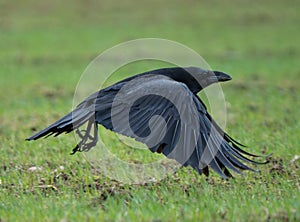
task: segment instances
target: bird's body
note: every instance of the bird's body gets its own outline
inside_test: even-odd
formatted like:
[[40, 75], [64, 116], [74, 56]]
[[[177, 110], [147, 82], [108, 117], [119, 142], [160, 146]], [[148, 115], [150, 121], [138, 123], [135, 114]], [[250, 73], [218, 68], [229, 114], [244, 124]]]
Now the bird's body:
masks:
[[[242, 170], [253, 170], [240, 161], [257, 164], [246, 156], [257, 157], [239, 148], [241, 144], [234, 140], [220, 128], [207, 111], [205, 105], [196, 94], [204, 88], [214, 83], [231, 80], [230, 76], [222, 72], [210, 71], [195, 67], [187, 68], [167, 68], [149, 71], [123, 80], [91, 95], [77, 106], [73, 111], [26, 140], [34, 140], [51, 135], [57, 136], [63, 133], [68, 133], [75, 130], [81, 140], [73, 150], [73, 154], [77, 151], [86, 151], [95, 146], [98, 140], [97, 123], [108, 129], [133, 138], [147, 145], [152, 152], [162, 153], [169, 158], [174, 159], [184, 166], [190, 165], [201, 174], [207, 174], [209, 166], [224, 178], [231, 177], [230, 169], [238, 173]], [[87, 123], [85, 131], [80, 131], [79, 127]]]

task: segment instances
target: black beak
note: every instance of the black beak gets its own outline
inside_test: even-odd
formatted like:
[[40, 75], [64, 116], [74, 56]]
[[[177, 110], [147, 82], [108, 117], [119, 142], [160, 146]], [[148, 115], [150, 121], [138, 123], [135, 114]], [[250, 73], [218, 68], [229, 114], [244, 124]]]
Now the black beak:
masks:
[[218, 71], [213, 71], [215, 75], [217, 78], [218, 82], [222, 82], [231, 80], [232, 79], [231, 76], [225, 73]]

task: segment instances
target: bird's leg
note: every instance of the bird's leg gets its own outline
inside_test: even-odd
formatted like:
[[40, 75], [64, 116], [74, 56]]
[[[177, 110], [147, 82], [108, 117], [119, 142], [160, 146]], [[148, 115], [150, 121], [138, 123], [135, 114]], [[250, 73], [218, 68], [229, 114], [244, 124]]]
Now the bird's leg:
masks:
[[83, 139], [87, 136], [89, 137], [87, 138], [92, 140], [94, 138], [89, 134], [87, 134], [88, 128], [85, 130], [81, 130], [77, 129], [76, 132], [78, 136], [82, 139]]
[[88, 151], [97, 144], [98, 140], [98, 128], [97, 123], [94, 122], [93, 125], [94, 130], [94, 134], [93, 138], [91, 135], [88, 135], [88, 138], [90, 138], [91, 142], [87, 143], [84, 144], [83, 147], [82, 151], [86, 151], [86, 152]]
[[[81, 138], [81, 140], [72, 151], [71, 155], [72, 154], [74, 154], [78, 151], [80, 152], [85, 151], [89, 151], [92, 147], [96, 145], [98, 140], [98, 130], [97, 123], [94, 122], [94, 120], [89, 120], [88, 123], [86, 130], [81, 130], [81, 132], [78, 128], [76, 131], [77, 135]], [[91, 133], [91, 129], [93, 125], [94, 129], [94, 134], [92, 137]], [[88, 140], [91, 140], [91, 142], [87, 143]]]

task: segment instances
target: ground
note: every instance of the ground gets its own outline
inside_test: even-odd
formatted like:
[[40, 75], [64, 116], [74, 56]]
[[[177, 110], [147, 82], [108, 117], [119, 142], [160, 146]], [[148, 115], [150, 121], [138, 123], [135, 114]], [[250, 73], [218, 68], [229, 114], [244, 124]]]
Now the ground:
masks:
[[[300, 144], [298, 139], [300, 126], [299, 120], [300, 96], [298, 90], [300, 82], [299, 56], [300, 52], [299, 35], [299, 1], [232, 1], [228, 3], [216, 1], [165, 1], [131, 2], [127, 1], [111, 2], [70, 0], [41, 2], [34, 0], [17, 2], [4, 0], [0, 2], [0, 139], [1, 154], [0, 161], [0, 221], [7, 221], [209, 221], [300, 221], [300, 193], [299, 166]], [[144, 37], [151, 37], [169, 39], [186, 45], [202, 55], [213, 69], [229, 73], [234, 80], [222, 84], [227, 106], [227, 119], [226, 132], [248, 146], [247, 150], [259, 154], [272, 154], [269, 164], [256, 167], [259, 173], [245, 172], [244, 176], [236, 175], [234, 180], [224, 181], [214, 174], [208, 178], [199, 175], [190, 168], [184, 168], [160, 181], [131, 185], [112, 180], [96, 170], [81, 154], [69, 155], [76, 142], [73, 134], [26, 143], [25, 138], [71, 110], [75, 89], [81, 75], [90, 61], [103, 51], [121, 42]], [[114, 154], [127, 161], [147, 162], [160, 157], [148, 151], [132, 149], [119, 142], [114, 134], [100, 129]], [[121, 68], [109, 83], [148, 69], [163, 66], [159, 63], [140, 62]]]

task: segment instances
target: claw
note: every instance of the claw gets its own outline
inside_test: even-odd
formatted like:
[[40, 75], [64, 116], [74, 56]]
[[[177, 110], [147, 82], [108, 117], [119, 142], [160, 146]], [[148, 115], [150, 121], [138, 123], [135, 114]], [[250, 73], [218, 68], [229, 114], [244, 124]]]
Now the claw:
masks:
[[78, 144], [74, 147], [76, 148], [73, 148], [72, 153], [71, 151], [70, 155], [74, 155], [78, 150], [80, 153], [80, 149]]

